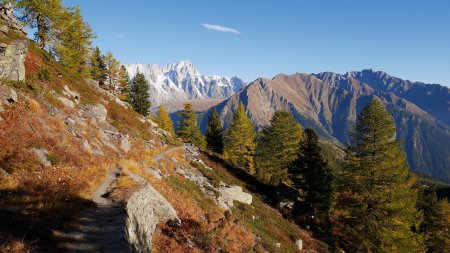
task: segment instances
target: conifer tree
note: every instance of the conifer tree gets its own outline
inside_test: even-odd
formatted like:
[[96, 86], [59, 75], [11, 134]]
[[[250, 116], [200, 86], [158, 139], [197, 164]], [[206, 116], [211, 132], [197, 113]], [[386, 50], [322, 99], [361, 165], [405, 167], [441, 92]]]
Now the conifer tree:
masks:
[[276, 111], [273, 116], [270, 122], [270, 125], [263, 129], [257, 144], [255, 160], [257, 175], [264, 181], [274, 185], [277, 185], [282, 182], [287, 182], [288, 168], [298, 155], [299, 146], [302, 136], [302, 131], [301, 127], [292, 116], [289, 112], [281, 111]]
[[445, 198], [439, 201], [435, 192], [430, 192], [425, 198], [423, 207], [424, 215], [424, 221], [422, 225], [422, 230], [426, 235], [426, 244], [428, 252], [433, 253], [443, 253], [447, 252], [450, 248], [450, 205], [449, 200]]
[[255, 174], [253, 160], [254, 160], [255, 150], [256, 145], [255, 142], [256, 135], [253, 124], [247, 116], [243, 104], [241, 103], [238, 108], [235, 112], [233, 116], [233, 120], [229, 128], [225, 134], [224, 145], [224, 157], [232, 164], [237, 167], [247, 170], [250, 174]]
[[223, 153], [224, 143], [223, 129], [221, 120], [217, 111], [216, 108], [214, 108], [209, 118], [206, 133], [207, 148], [212, 151], [221, 154]]
[[21, 15], [19, 19], [27, 25], [36, 30], [35, 35], [35, 40], [37, 41], [37, 45], [41, 48], [45, 48], [50, 45], [55, 38], [54, 38], [56, 30], [55, 25], [57, 26], [61, 24], [57, 23], [62, 21], [59, 17], [65, 10], [62, 4], [61, 0], [17, 0], [16, 5]]
[[300, 210], [303, 216], [317, 217], [323, 221], [327, 220], [331, 204], [332, 194], [332, 172], [326, 161], [322, 156], [317, 134], [312, 128], [307, 128], [303, 134], [303, 139], [300, 145], [299, 154], [296, 160], [289, 169], [289, 177], [293, 183], [293, 185], [299, 192], [299, 196], [302, 201]]
[[168, 131], [172, 136], [173, 137], [175, 137], [175, 131], [174, 133], [173, 123], [169, 116], [169, 115], [164, 105], [161, 105], [159, 108], [157, 115], [157, 122], [159, 127], [164, 130]]
[[57, 40], [54, 50], [61, 63], [70, 68], [77, 70], [77, 72], [86, 76], [88, 71], [87, 60], [88, 59], [92, 40], [95, 36], [92, 31], [89, 25], [84, 22], [80, 12], [80, 7], [74, 7], [69, 9], [60, 16], [57, 28], [58, 29]]
[[107, 67], [99, 47], [96, 47], [93, 51], [90, 58], [90, 75], [92, 79], [98, 81], [99, 85], [101, 86], [105, 86], [107, 78]]
[[423, 237], [416, 232], [421, 221], [421, 213], [415, 208], [418, 197], [418, 192], [415, 186], [415, 178], [409, 171], [404, 153], [400, 142], [395, 140], [395, 126], [392, 118], [378, 100], [373, 100], [359, 115], [354, 132], [352, 133], [353, 141], [346, 151], [346, 165], [339, 177], [339, 182], [336, 194], [336, 212], [340, 226], [336, 228], [337, 232], [345, 236], [340, 243], [346, 249], [353, 252], [419, 252], [423, 250]]
[[120, 93], [120, 99], [125, 101], [129, 101], [129, 76], [125, 66], [123, 65], [121, 65], [119, 72], [119, 78], [118, 82]]
[[184, 103], [184, 110], [179, 113], [179, 115], [181, 118], [180, 125], [177, 131], [177, 135], [181, 138], [186, 142], [192, 143], [196, 145], [197, 147], [202, 148], [206, 148], [206, 142], [204, 137], [201, 132], [197, 123], [197, 116], [193, 108], [192, 104], [188, 103]]
[[149, 100], [149, 85], [145, 77], [142, 73], [137, 73], [135, 77], [133, 78], [131, 88], [131, 103], [135, 111], [139, 113], [144, 116], [148, 115], [151, 104]]
[[117, 87], [117, 83], [119, 79], [120, 64], [118, 61], [110, 51], [108, 51], [104, 57], [104, 61], [106, 65], [107, 73], [107, 80], [109, 88], [113, 94], [115, 94]]

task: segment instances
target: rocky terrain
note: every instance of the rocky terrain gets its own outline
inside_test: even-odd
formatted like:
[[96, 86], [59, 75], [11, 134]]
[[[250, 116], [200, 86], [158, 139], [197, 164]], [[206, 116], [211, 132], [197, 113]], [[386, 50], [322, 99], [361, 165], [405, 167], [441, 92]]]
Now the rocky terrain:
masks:
[[130, 77], [135, 76], [137, 72], [143, 73], [150, 85], [150, 100], [153, 106], [159, 106], [160, 104], [174, 102], [181, 102], [194, 99], [224, 99], [229, 97], [242, 88], [246, 86], [245, 82], [237, 77], [210, 76], [200, 74], [196, 69], [192, 62], [188, 61], [181, 61], [175, 64], [169, 64], [165, 66], [161, 66], [154, 64], [147, 65], [143, 64], [131, 64], [126, 66]]
[[[406, 81], [390, 76], [386, 73], [369, 70], [365, 70], [361, 72], [350, 72], [344, 75], [334, 73], [278, 75], [272, 79], [260, 78], [251, 83], [245, 88], [215, 107], [219, 112], [226, 128], [229, 124], [234, 111], [240, 102], [244, 104], [248, 115], [258, 129], [268, 124], [275, 110], [285, 110], [291, 112], [304, 128], [312, 127], [323, 137], [341, 145], [347, 144], [350, 139], [350, 132], [358, 114], [373, 98], [378, 97], [386, 104], [387, 108], [394, 118], [397, 126], [397, 138], [402, 139], [411, 169], [443, 181], [450, 182], [450, 126], [447, 121], [450, 117], [450, 92], [448, 88], [438, 85]], [[199, 119], [204, 130], [209, 112], [202, 115]]]

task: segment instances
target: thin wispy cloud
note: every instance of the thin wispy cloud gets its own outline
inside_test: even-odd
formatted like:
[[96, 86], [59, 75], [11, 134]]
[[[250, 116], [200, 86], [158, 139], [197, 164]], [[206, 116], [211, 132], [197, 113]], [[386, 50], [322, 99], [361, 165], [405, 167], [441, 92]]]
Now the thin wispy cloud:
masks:
[[208, 24], [202, 23], [200, 25], [209, 30], [228, 33], [240, 34], [240, 31], [239, 31], [235, 29], [222, 26], [218, 25]]
[[124, 39], [128, 37], [127, 35], [123, 34], [115, 34], [114, 37], [116, 39]]

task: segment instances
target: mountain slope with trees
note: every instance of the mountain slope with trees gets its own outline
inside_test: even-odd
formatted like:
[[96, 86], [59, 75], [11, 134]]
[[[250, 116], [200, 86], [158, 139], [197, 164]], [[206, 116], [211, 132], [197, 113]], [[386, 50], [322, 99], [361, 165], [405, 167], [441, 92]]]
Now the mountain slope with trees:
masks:
[[[391, 92], [376, 89], [366, 83], [355, 82], [350, 86], [338, 85], [331, 81], [325, 82], [313, 75], [303, 74], [286, 75], [281, 74], [271, 79], [260, 78], [251, 83], [245, 88], [215, 107], [224, 123], [226, 129], [232, 120], [233, 113], [239, 103], [244, 104], [247, 114], [254, 124], [256, 129], [261, 129], [268, 124], [276, 110], [282, 110], [289, 111], [304, 128], [313, 128], [318, 135], [330, 141], [344, 145], [350, 142], [350, 134], [359, 112], [374, 98], [380, 98], [394, 118], [397, 129], [397, 138], [404, 141], [403, 146], [406, 152], [408, 162], [413, 170], [450, 183], [450, 126], [440, 119], [427, 112], [429, 109], [414, 103]], [[450, 101], [448, 87], [421, 84], [422, 89], [429, 89], [431, 93], [444, 98], [447, 102]], [[205, 129], [207, 118], [210, 112], [206, 112], [199, 117], [201, 128]], [[425, 101], [429, 101], [430, 106], [434, 103], [432, 95], [429, 99], [425, 93], [420, 96]], [[441, 110], [445, 114], [446, 118], [450, 118], [450, 110], [445, 113]], [[404, 84], [398, 84], [397, 90], [401, 90]], [[386, 76], [376, 75], [381, 78]], [[383, 82], [382, 78], [379, 82]]]

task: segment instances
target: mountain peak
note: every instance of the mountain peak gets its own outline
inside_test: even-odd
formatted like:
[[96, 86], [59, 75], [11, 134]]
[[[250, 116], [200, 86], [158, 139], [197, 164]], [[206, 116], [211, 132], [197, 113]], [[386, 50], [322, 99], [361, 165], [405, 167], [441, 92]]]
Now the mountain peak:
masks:
[[193, 99], [224, 99], [229, 97], [247, 84], [241, 79], [236, 77], [231, 78], [223, 76], [215, 75], [211, 76], [203, 75], [196, 69], [194, 64], [188, 60], [183, 60], [173, 64], [169, 64], [162, 66], [155, 64], [132, 64], [126, 66], [129, 75], [133, 77], [138, 71], [143, 73], [150, 85], [150, 99], [154, 107], [164, 103], [171, 102], [181, 102]]

